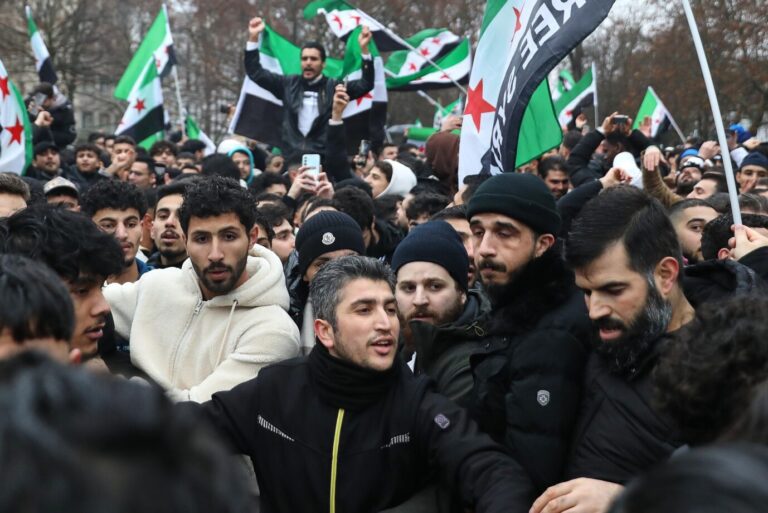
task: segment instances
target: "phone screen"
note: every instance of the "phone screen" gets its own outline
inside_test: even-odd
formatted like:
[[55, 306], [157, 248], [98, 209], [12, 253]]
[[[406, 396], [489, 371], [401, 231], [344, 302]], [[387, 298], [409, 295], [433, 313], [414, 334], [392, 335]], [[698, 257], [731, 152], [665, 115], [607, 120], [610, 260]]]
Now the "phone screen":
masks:
[[317, 176], [320, 172], [321, 160], [319, 154], [304, 154], [302, 157], [302, 165], [311, 168], [308, 170], [312, 175]]

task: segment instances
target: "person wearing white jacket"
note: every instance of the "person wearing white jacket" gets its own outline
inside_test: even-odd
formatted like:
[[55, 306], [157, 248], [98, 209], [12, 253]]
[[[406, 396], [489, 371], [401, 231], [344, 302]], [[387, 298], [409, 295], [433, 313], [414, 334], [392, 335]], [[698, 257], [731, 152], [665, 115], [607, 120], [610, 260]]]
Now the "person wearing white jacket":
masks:
[[264, 366], [299, 355], [299, 335], [297, 327], [288, 314], [289, 298], [279, 257], [267, 249], [255, 244], [255, 207], [248, 194], [233, 181], [213, 176], [196, 184], [188, 190], [179, 214], [187, 243], [188, 258], [180, 269], [172, 268], [151, 271], [135, 283], [107, 286], [103, 292], [111, 307], [117, 333], [130, 341], [131, 360], [167, 390], [173, 399], [201, 402], [210, 399], [213, 393], [229, 389], [256, 376]]

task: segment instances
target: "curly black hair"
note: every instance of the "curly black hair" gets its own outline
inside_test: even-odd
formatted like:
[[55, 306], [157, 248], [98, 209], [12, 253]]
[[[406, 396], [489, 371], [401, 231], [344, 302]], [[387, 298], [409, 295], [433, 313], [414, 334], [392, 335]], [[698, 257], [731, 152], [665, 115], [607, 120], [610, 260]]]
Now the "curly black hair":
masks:
[[133, 184], [116, 180], [103, 180], [97, 182], [84, 193], [80, 203], [82, 212], [92, 218], [99, 210], [106, 209], [126, 210], [131, 209], [136, 209], [139, 213], [139, 217], [143, 217], [147, 211], [148, 207], [146, 197], [143, 191]]
[[71, 299], [61, 280], [46, 265], [21, 255], [0, 255], [0, 331], [7, 329], [15, 342], [22, 343], [27, 340], [51, 337], [67, 341], [71, 338], [74, 328], [74, 313]]
[[256, 220], [256, 208], [251, 195], [246, 189], [242, 188], [238, 182], [230, 178], [212, 175], [198, 181], [188, 188], [185, 194], [183, 203], [179, 210], [179, 219], [183, 232], [187, 234], [191, 217], [206, 218], [218, 216], [231, 213], [235, 213], [245, 228], [246, 232], [250, 232]]
[[370, 229], [374, 219], [374, 206], [373, 199], [362, 190], [355, 187], [346, 187], [335, 192], [332, 202], [334, 207], [338, 210], [351, 216], [358, 224], [362, 230]]
[[[731, 227], [734, 223], [732, 214], [727, 213], [721, 215], [707, 223], [702, 231], [701, 246], [702, 252], [704, 259], [709, 260], [717, 259], [720, 249], [729, 247], [728, 242], [733, 235]], [[768, 216], [756, 214], [742, 214], [742, 224], [751, 228], [764, 228], [768, 227]]]
[[20, 254], [44, 263], [54, 270], [58, 276], [66, 281], [75, 281], [84, 277], [99, 278], [102, 282], [107, 276], [119, 273], [123, 268], [124, 257], [119, 244], [113, 236], [102, 232], [90, 219], [81, 213], [74, 213], [53, 205], [34, 205], [18, 212], [7, 218], [0, 220], [0, 254]]
[[444, 209], [450, 203], [451, 199], [447, 196], [431, 193], [422, 193], [413, 197], [406, 207], [406, 216], [409, 221], [415, 220], [424, 215], [429, 217]]
[[706, 303], [697, 310], [695, 319], [683, 328], [662, 348], [658, 365], [654, 371], [655, 405], [659, 410], [677, 422], [687, 443], [704, 444], [720, 438], [749, 410], [759, 385], [768, 379], [768, 324], [764, 321], [768, 309], [768, 297], [743, 295], [720, 302]]

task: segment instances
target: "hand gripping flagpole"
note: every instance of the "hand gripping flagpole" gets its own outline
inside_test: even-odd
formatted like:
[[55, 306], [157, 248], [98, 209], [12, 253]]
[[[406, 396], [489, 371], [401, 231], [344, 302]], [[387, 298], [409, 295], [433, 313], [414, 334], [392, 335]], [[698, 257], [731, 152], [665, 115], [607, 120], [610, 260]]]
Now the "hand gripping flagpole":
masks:
[[[721, 150], [727, 152], [728, 146], [720, 110], [706, 56], [689, 1], [690, 0], [682, 0], [683, 6], [690, 29], [707, 90], [716, 129]], [[743, 224], [739, 207], [737, 190], [730, 155], [725, 153], [722, 160], [725, 170], [725, 175], [728, 187], [729, 196], [734, 222], [737, 225]]]
[[[348, 2], [346, 4], [358, 11], [372, 21], [378, 27], [400, 44], [406, 47], [411, 51], [416, 52], [416, 48], [380, 22], [369, 15], [360, 9]], [[439, 71], [444, 73], [455, 86], [465, 95], [467, 95], [467, 91], [465, 87], [460, 84], [454, 79], [441, 67], [431, 59], [428, 57], [422, 56], [424, 60], [433, 66]]]

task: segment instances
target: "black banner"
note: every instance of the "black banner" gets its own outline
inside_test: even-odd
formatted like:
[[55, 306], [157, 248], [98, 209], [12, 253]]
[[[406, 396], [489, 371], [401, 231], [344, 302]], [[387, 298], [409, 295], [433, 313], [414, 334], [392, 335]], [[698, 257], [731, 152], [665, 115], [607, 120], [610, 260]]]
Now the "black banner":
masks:
[[512, 54], [499, 95], [491, 138], [491, 147], [483, 159], [484, 171], [514, 171], [518, 137], [525, 110], [534, 91], [554, 67], [606, 18], [615, 0], [528, 0], [523, 6], [519, 20], [521, 24], [515, 39], [518, 43]]

